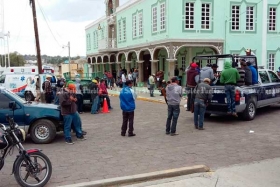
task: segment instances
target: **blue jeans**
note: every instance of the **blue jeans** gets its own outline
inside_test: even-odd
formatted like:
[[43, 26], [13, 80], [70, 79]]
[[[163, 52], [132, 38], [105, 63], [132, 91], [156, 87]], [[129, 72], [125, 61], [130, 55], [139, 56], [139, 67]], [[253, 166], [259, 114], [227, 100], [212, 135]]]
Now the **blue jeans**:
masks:
[[230, 113], [234, 113], [236, 112], [235, 103], [235, 86], [233, 85], [225, 85], [225, 92], [227, 100], [228, 111], [226, 111]]
[[123, 82], [123, 86], [122, 84], [123, 88], [122, 86], [123, 89], [126, 85], [124, 84], [127, 82]]
[[59, 105], [59, 96], [57, 95], [55, 95], [54, 103], [55, 105]]
[[[171, 129], [171, 133], [175, 133], [176, 132], [176, 128], [177, 122], [180, 112], [180, 105], [168, 105], [168, 116], [166, 124], [166, 132], [169, 133]], [[171, 123], [171, 119], [172, 121], [172, 126]], [[171, 128], [170, 130], [170, 126], [171, 124]]]
[[77, 103], [77, 109], [79, 113], [82, 112], [83, 112], [83, 95], [81, 94], [76, 94], [77, 100], [76, 105]]
[[155, 84], [150, 84], [150, 96], [154, 96], [154, 94]]
[[79, 116], [78, 112], [74, 112], [76, 113], [70, 114], [63, 116], [64, 122], [64, 134], [65, 140], [67, 140], [71, 139], [71, 127], [73, 123], [73, 127], [76, 133], [77, 138], [82, 136], [81, 121], [80, 117]]
[[92, 102], [91, 114], [96, 114], [98, 111], [99, 97], [100, 96], [96, 96], [94, 100]]
[[203, 100], [197, 99], [195, 99], [194, 102], [194, 123], [195, 127], [203, 128], [204, 116], [206, 110], [206, 106]]

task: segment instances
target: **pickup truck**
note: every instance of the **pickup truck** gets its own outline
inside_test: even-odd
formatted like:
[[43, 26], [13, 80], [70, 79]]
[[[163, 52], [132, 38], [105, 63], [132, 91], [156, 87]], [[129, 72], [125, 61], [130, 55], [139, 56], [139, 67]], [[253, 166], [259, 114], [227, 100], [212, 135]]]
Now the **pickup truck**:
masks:
[[[230, 55], [222, 55], [200, 56], [194, 57], [194, 60], [199, 60], [200, 63], [205, 60], [209, 63], [213, 63], [214, 60], [217, 63], [222, 61], [227, 58], [230, 58], [231, 62], [236, 63], [238, 59], [245, 59], [246, 61], [250, 61], [253, 66], [257, 69], [258, 73], [258, 84], [253, 85], [249, 86], [236, 86], [235, 91], [236, 112], [237, 112], [239, 116], [242, 116], [244, 120], [252, 120], [255, 118], [257, 109], [263, 107], [269, 106], [280, 102], [280, 80], [278, 76], [272, 71], [267, 69], [262, 68], [258, 68], [257, 63], [257, 58], [254, 56], [235, 56], [228, 54]], [[211, 102], [208, 106], [206, 110], [205, 117], [208, 117], [212, 114], [221, 115], [225, 115], [227, 111], [227, 101], [224, 88], [224, 85], [217, 83], [216, 85], [212, 86], [213, 90], [213, 96]], [[223, 66], [220, 63], [219, 66]]]

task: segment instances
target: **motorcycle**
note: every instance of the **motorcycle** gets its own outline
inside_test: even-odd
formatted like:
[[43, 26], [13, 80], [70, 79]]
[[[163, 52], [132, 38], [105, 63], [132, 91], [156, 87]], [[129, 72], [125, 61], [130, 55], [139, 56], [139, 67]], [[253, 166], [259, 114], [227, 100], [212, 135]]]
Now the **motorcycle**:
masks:
[[[26, 134], [24, 130], [19, 128], [18, 124], [15, 123], [13, 118], [6, 116], [6, 118], [9, 123], [9, 127], [7, 127], [3, 124], [0, 124], [0, 171], [4, 165], [4, 161], [7, 156], [13, 154], [14, 146], [19, 150], [19, 154], [17, 156], [15, 161], [14, 161], [12, 173], [14, 176], [18, 184], [23, 187], [41, 187], [45, 186], [48, 182], [52, 174], [52, 165], [48, 157], [44, 154], [38, 149], [31, 149], [25, 150], [22, 143], [25, 140]], [[16, 104], [13, 100], [9, 103], [9, 107], [13, 112], [13, 117], [16, 109]]]

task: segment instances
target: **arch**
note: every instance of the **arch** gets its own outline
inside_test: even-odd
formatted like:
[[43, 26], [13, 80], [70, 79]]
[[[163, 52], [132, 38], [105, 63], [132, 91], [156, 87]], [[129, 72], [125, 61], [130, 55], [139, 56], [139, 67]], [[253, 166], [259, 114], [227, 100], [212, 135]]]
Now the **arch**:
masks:
[[92, 61], [91, 57], [88, 57], [87, 59], [87, 63], [90, 64], [92, 63]]
[[97, 59], [97, 63], [103, 63], [103, 61], [102, 56], [98, 56]]
[[93, 64], [96, 63], [96, 57], [92, 57], [92, 62]]
[[132, 60], [132, 56], [134, 52], [135, 54], [137, 59], [136, 59], [138, 62], [137, 51], [133, 50], [132, 50], [128, 52], [127, 55], [126, 61], [131, 61]]
[[175, 58], [178, 52], [183, 47], [208, 47], [212, 49], [216, 54], [221, 54], [222, 52], [222, 50], [215, 46], [210, 44], [206, 45], [208, 44], [201, 46], [203, 45], [197, 44], [184, 44], [186, 45], [182, 45], [175, 50], [174, 54]]
[[103, 55], [103, 60], [102, 58], [103, 62], [104, 63], [109, 63], [109, 55]]
[[117, 54], [117, 58], [118, 62], [121, 62], [122, 56], [123, 54], [125, 57], [125, 59], [127, 59], [126, 54], [123, 52], [121, 52]]
[[152, 55], [151, 53], [152, 59], [152, 60], [156, 60], [160, 51], [160, 50], [165, 49], [167, 53], [167, 58], [170, 58], [169, 53], [170, 55], [169, 51], [166, 46], [157, 46], [157, 48], [156, 46]]
[[[147, 48], [142, 49], [140, 50], [137, 58], [139, 61], [143, 61], [143, 57], [144, 53], [148, 51], [150, 55], [151, 55], [152, 55], [151, 50]], [[153, 56], [151, 56], [151, 57], [152, 57]]]
[[116, 63], [116, 54], [111, 54], [109, 57], [109, 62], [112, 63]]

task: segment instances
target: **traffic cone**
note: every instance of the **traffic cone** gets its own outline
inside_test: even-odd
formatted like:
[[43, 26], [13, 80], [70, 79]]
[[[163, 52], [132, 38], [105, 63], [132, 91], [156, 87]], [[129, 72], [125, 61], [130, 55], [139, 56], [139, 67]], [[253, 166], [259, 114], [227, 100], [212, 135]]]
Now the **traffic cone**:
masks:
[[106, 98], [104, 98], [103, 105], [103, 109], [102, 113], [109, 113], [108, 106]]

